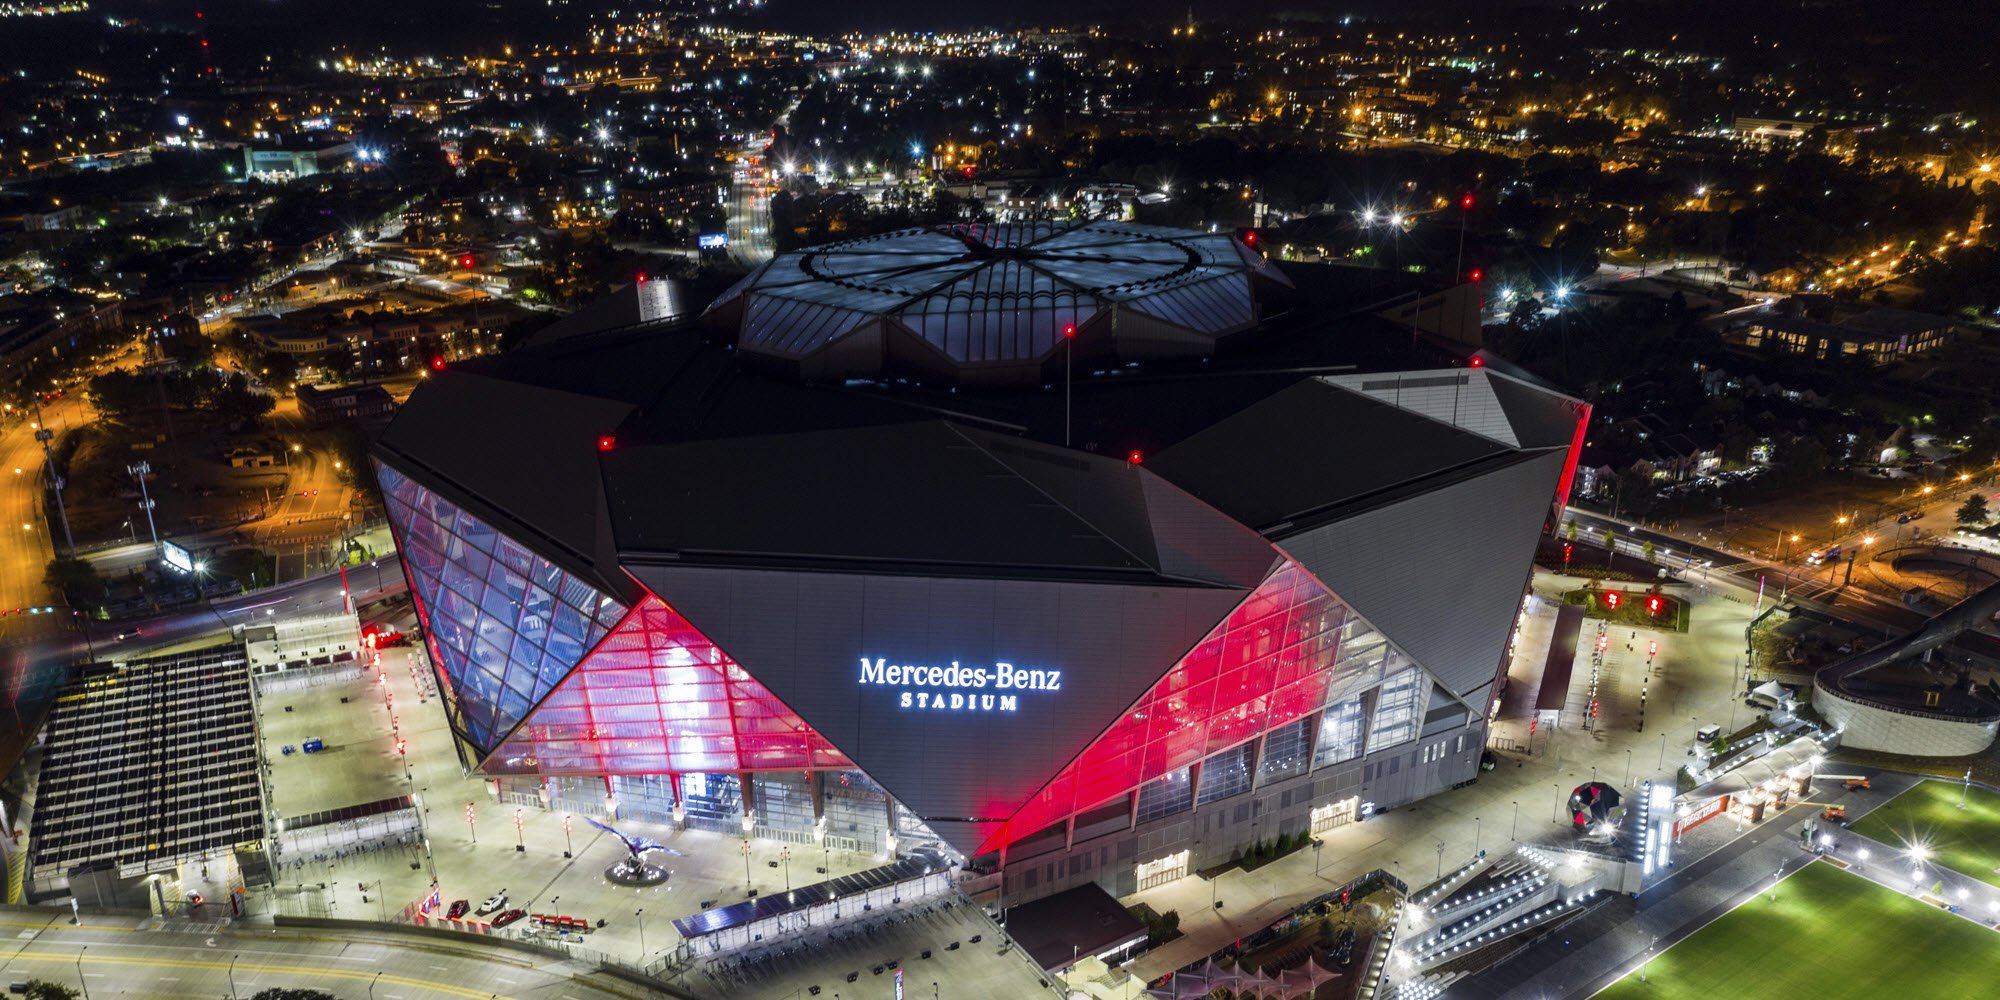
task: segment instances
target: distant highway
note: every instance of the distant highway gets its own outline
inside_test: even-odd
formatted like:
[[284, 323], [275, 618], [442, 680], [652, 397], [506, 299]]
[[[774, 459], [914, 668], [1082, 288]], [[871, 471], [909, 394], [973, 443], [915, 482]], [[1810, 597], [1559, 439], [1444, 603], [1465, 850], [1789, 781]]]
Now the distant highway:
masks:
[[769, 136], [761, 135], [744, 143], [740, 148], [730, 176], [732, 189], [726, 228], [731, 256], [746, 266], [755, 266], [769, 259], [774, 251], [771, 234], [770, 196], [762, 182], [769, 165], [766, 159], [770, 144]]

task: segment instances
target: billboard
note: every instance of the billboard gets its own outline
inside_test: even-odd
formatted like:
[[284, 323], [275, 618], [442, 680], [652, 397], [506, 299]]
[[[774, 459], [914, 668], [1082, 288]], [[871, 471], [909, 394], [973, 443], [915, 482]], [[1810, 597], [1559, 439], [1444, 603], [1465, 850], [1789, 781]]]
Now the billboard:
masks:
[[698, 247], [703, 250], [719, 250], [727, 248], [729, 241], [726, 234], [701, 234], [698, 238]]
[[195, 569], [195, 564], [191, 554], [188, 550], [173, 543], [164, 541], [160, 543], [161, 549], [160, 553], [163, 563], [174, 570], [185, 573], [192, 573]]

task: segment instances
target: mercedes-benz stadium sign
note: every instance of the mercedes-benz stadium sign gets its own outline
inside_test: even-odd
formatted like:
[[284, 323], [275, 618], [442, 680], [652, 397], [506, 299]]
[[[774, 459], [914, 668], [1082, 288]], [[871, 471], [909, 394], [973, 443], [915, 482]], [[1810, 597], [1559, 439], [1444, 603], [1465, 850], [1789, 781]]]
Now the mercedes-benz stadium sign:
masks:
[[1041, 668], [1018, 668], [1009, 662], [997, 661], [990, 666], [966, 666], [955, 660], [946, 666], [917, 664], [891, 664], [883, 657], [860, 657], [860, 685], [898, 687], [898, 708], [940, 711], [1018, 712], [1018, 691], [1057, 692], [1061, 690], [1062, 670]]

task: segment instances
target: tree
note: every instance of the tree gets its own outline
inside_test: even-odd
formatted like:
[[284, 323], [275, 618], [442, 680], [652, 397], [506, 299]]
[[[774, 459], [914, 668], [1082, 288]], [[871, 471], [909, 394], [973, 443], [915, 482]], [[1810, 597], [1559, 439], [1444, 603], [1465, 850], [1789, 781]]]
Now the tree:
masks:
[[1616, 534], [1614, 528], [1606, 527], [1602, 533], [1604, 546], [1607, 550], [1607, 567], [1611, 566], [1615, 550], [1615, 544]]
[[108, 593], [106, 584], [93, 565], [85, 560], [69, 557], [59, 557], [48, 564], [44, 580], [47, 585], [61, 592], [71, 609], [93, 609], [102, 605]]
[[1642, 543], [1642, 551], [1645, 561], [1652, 564], [1655, 560], [1656, 547], [1654, 541], [1647, 540]]
[[1579, 529], [1578, 523], [1572, 519], [1565, 522], [1564, 529], [1566, 540], [1573, 543], [1577, 540]]
[[261, 417], [273, 409], [276, 401], [271, 395], [253, 390], [242, 376], [236, 375], [229, 378], [218, 390], [211, 402], [212, 407], [228, 423], [254, 424]]
[[1987, 498], [1981, 493], [1973, 493], [1968, 495], [1964, 503], [1956, 512], [1956, 518], [1959, 524], [1966, 527], [1973, 527], [1984, 523], [1989, 514]]
[[22, 995], [30, 1000], [77, 1000], [79, 993], [68, 986], [37, 979], [31, 979], [26, 982]]

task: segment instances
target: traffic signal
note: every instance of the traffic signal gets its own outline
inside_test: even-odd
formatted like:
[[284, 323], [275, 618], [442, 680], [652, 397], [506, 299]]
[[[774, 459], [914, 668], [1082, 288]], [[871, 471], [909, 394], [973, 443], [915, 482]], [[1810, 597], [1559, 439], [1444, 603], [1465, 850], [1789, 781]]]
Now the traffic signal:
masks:
[[1658, 644], [1657, 640], [1649, 640], [1648, 645], [1648, 654], [1649, 658], [1655, 656], [1658, 651]]
[[1623, 598], [1621, 593], [1614, 591], [1606, 591], [1603, 596], [1603, 602], [1606, 608], [1612, 610], [1616, 610], [1622, 602]]
[[1538, 719], [1531, 719], [1529, 733], [1531, 737], [1536, 733], [1538, 726]]
[[466, 819], [469, 825], [476, 824], [476, 817], [474, 803], [468, 802], [465, 808]]
[[1590, 715], [1593, 719], [1598, 717], [1599, 713], [1599, 703], [1597, 699], [1592, 699], [1590, 706]]
[[1647, 596], [1646, 607], [1649, 613], [1656, 615], [1660, 614], [1664, 607], [1664, 602], [1662, 597], [1657, 594]]

